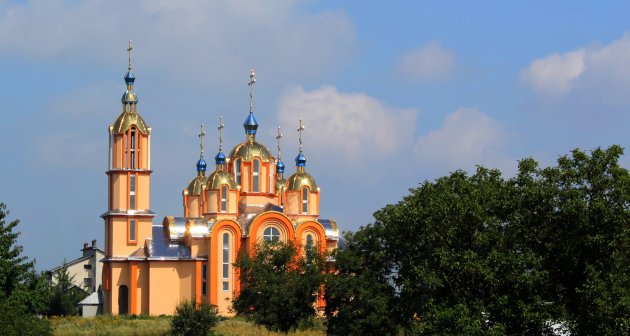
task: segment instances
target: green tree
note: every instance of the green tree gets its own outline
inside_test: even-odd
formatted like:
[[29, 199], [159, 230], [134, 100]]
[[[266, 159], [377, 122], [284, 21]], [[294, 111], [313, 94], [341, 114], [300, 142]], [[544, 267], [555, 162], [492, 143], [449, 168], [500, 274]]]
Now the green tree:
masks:
[[235, 265], [238, 269], [242, 288], [240, 294], [233, 301], [233, 309], [239, 314], [258, 325], [264, 326], [269, 330], [287, 333], [316, 315], [315, 302], [323, 282], [324, 260], [316, 248], [305, 248], [303, 257], [297, 257], [298, 249], [293, 243], [271, 242], [263, 242], [256, 245], [255, 254], [241, 253]]
[[[617, 145], [604, 150], [597, 149], [588, 154], [578, 150], [560, 158], [556, 167], [540, 168], [533, 159], [521, 160], [517, 176], [506, 180], [495, 170], [480, 168], [471, 176], [459, 171], [412, 189], [398, 204], [389, 205], [375, 213], [375, 223], [349, 236], [349, 248], [337, 253], [337, 273], [327, 284], [331, 305], [328, 312], [331, 334], [344, 334], [337, 327], [346, 323], [370, 325], [378, 322], [370, 310], [357, 308], [380, 307], [370, 295], [377, 280], [383, 285], [375, 291], [390, 309], [379, 316], [393, 315], [390, 320], [406, 332], [421, 335], [536, 335], [550, 333], [549, 325], [556, 321], [570, 327], [572, 335], [630, 335], [630, 244], [630, 178], [627, 170], [619, 166], [618, 161], [623, 152]], [[345, 292], [337, 288], [350, 288]]]
[[180, 304], [176, 307], [176, 312], [171, 322], [171, 334], [178, 336], [207, 336], [214, 327], [216, 326], [220, 319], [218, 312], [216, 307], [204, 302], [198, 306], [194, 301], [188, 301]]
[[65, 259], [62, 266], [58, 271], [53, 274], [55, 281], [51, 287], [52, 293], [48, 314], [50, 316], [65, 316], [78, 315], [79, 313], [78, 303], [86, 297], [87, 297], [88, 293], [74, 285], [74, 277], [69, 274], [67, 263]]
[[6, 219], [10, 212], [6, 208], [5, 203], [0, 203], [0, 323], [3, 335], [51, 335], [52, 331], [48, 322], [37, 317], [45, 311], [48, 298], [48, 288], [44, 277], [33, 270], [34, 261], [28, 261], [27, 256], [22, 256], [22, 247], [16, 243], [20, 233], [15, 230], [20, 220], [13, 220], [7, 224]]

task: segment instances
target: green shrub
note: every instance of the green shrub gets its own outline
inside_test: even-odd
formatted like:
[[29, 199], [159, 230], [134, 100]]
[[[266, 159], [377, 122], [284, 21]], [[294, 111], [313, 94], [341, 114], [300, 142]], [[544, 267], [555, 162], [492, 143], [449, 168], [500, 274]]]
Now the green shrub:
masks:
[[176, 313], [171, 322], [171, 331], [172, 335], [191, 336], [207, 336], [211, 330], [216, 326], [220, 319], [216, 306], [211, 305], [207, 303], [203, 303], [197, 307], [197, 304], [193, 301], [186, 301], [176, 307]]

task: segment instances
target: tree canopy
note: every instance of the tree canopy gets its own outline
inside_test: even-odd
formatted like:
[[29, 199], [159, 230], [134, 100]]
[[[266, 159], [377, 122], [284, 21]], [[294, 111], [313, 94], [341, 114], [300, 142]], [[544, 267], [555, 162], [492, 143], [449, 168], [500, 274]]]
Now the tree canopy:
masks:
[[242, 288], [240, 293], [233, 301], [233, 309], [239, 314], [258, 325], [265, 326], [268, 330], [286, 333], [291, 330], [295, 330], [300, 324], [315, 316], [316, 312], [315, 305], [318, 293], [323, 282], [324, 260], [315, 247], [304, 247], [303, 256], [298, 256], [298, 248], [294, 243], [272, 242], [262, 242], [256, 245], [255, 253], [251, 254], [247, 252], [241, 253], [235, 265], [238, 269]]
[[630, 334], [630, 188], [630, 174], [618, 164], [623, 151], [618, 145], [586, 153], [578, 150], [560, 158], [555, 166], [543, 168], [532, 158], [521, 160], [516, 176], [506, 180], [499, 171], [479, 167], [473, 175], [458, 171], [432, 182], [426, 181], [395, 205], [389, 205], [375, 213], [375, 222], [348, 236], [348, 248], [335, 253], [337, 273], [328, 279], [326, 289], [329, 334], [394, 334], [400, 331], [421, 335], [514, 335], [551, 333], [551, 325], [569, 327], [572, 335], [611, 335]]

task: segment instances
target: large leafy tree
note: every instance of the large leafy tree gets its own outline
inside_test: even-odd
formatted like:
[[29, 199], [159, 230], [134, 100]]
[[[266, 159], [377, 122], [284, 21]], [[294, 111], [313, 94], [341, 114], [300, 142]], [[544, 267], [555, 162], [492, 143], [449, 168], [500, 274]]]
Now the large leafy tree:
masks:
[[4, 203], [0, 203], [0, 323], [3, 335], [48, 335], [52, 334], [49, 323], [36, 317], [36, 315], [44, 313], [47, 305], [49, 294], [47, 283], [42, 275], [36, 273], [33, 266], [34, 262], [22, 255], [22, 247], [16, 242], [20, 234], [15, 229], [19, 223], [17, 219], [7, 223], [6, 219], [9, 213]]
[[[399, 328], [409, 333], [424, 335], [502, 335], [550, 333], [550, 324], [569, 326], [573, 335], [617, 335], [630, 333], [630, 236], [629, 218], [630, 182], [628, 171], [617, 164], [623, 150], [614, 146], [605, 150], [597, 149], [588, 154], [577, 150], [559, 159], [557, 166], [541, 169], [533, 159], [521, 160], [517, 175], [510, 179], [503, 179], [498, 171], [480, 168], [472, 175], [459, 171], [432, 182], [425, 182], [396, 204], [387, 206], [375, 213], [376, 222], [349, 236], [348, 248], [337, 253], [336, 275], [327, 282], [329, 302], [329, 334], [352, 333], [342, 329], [344, 324], [363, 325], [382, 325], [377, 318], [386, 316]], [[380, 309], [382, 314], [374, 314], [373, 309]], [[383, 330], [382, 335], [396, 332]]]
[[262, 242], [257, 245], [253, 254], [245, 252], [240, 255], [235, 265], [238, 268], [242, 289], [238, 297], [233, 300], [233, 309], [239, 314], [258, 325], [264, 326], [269, 330], [287, 333], [316, 315], [315, 305], [317, 297], [323, 282], [324, 260], [315, 247], [305, 247], [303, 256], [298, 256], [298, 248], [294, 243], [272, 242]]

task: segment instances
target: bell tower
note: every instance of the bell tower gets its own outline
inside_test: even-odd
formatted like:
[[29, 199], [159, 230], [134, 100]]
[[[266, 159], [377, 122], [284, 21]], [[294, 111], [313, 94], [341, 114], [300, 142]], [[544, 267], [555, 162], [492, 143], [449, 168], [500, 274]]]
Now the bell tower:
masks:
[[109, 137], [108, 169], [106, 173], [108, 177], [108, 211], [101, 216], [104, 220], [105, 228], [105, 261], [103, 276], [104, 291], [106, 299], [105, 306], [105, 313], [126, 313], [121, 311], [112, 311], [112, 297], [111, 287], [116, 285], [111, 281], [117, 277], [115, 273], [120, 271], [116, 261], [125, 261], [138, 250], [143, 248], [145, 239], [152, 237], [152, 220], [155, 215], [150, 209], [150, 141], [151, 130], [137, 111], [138, 98], [133, 90], [135, 79], [131, 65], [131, 58], [132, 44], [129, 40], [129, 61], [128, 70], [124, 78], [126, 85], [126, 90], [121, 98], [122, 106], [122, 112], [108, 129]]

